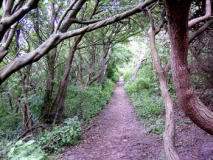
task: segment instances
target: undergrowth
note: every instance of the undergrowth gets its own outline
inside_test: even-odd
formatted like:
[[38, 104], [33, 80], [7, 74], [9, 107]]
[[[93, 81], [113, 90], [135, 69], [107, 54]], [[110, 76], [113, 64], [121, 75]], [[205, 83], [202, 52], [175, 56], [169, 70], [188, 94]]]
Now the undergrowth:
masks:
[[88, 121], [93, 117], [97, 115], [105, 106], [110, 99], [112, 93], [114, 89], [114, 85], [115, 85], [110, 79], [106, 79], [102, 87], [97, 84], [95, 84], [90, 87], [86, 89], [84, 89], [78, 86], [73, 86], [69, 87], [68, 92], [67, 98], [65, 104], [65, 106], [64, 115], [68, 117], [71, 116], [77, 116], [82, 120], [87, 122]]
[[138, 118], [144, 123], [142, 124], [149, 126], [149, 129], [147, 133], [154, 133], [161, 134], [164, 130], [164, 121], [162, 118], [162, 116], [164, 112], [164, 105], [163, 100], [161, 97], [160, 90], [158, 86], [158, 82], [156, 77], [154, 76], [153, 75], [152, 65], [150, 64], [146, 64], [140, 69], [135, 80], [132, 82], [130, 81], [130, 77], [132, 73], [132, 69], [128, 70], [125, 74], [124, 76], [125, 82], [125, 89], [130, 98], [133, 105], [137, 113]]
[[[66, 117], [62, 124], [47, 128], [41, 133], [37, 136], [33, 135], [32, 137], [26, 137], [23, 139], [16, 141], [16, 137], [19, 135], [14, 135], [14, 139], [10, 139], [4, 136], [6, 135], [0, 132], [0, 159], [9, 160], [42, 160], [55, 159], [48, 155], [52, 153], [58, 152], [62, 150], [66, 147], [74, 144], [81, 138], [82, 123], [87, 122], [93, 117], [99, 114], [99, 113], [109, 101], [114, 90], [115, 83], [118, 79], [119, 75], [117, 74], [113, 76], [112, 80], [108, 79], [105, 79], [104, 84], [101, 86], [96, 83], [86, 89], [79, 86], [69, 86], [68, 89], [67, 96], [64, 109], [64, 117]], [[6, 124], [2, 127], [8, 128], [11, 124]]]
[[1, 153], [0, 159], [11, 160], [42, 160], [53, 159], [47, 154], [51, 153], [56, 152], [63, 150], [66, 146], [74, 145], [79, 139], [81, 135], [81, 124], [77, 117], [72, 117], [74, 118], [69, 118], [65, 120], [64, 120], [63, 124], [55, 126], [51, 129], [50, 128], [45, 130], [44, 132], [39, 134], [39, 136], [35, 139], [31, 139], [27, 137], [23, 139], [16, 141], [8, 141], [2, 142], [1, 140], [1, 145], [5, 144], [8, 147], [1, 148]]

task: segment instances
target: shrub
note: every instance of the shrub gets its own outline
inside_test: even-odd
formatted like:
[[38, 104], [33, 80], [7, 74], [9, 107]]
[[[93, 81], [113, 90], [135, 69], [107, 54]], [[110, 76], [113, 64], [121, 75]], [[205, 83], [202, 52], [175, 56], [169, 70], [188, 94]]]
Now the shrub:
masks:
[[155, 124], [151, 125], [149, 130], [148, 133], [155, 134], [162, 134], [164, 132], [165, 128], [165, 124], [164, 120], [160, 119], [158, 120], [157, 120]]
[[124, 81], [127, 82], [130, 80], [133, 70], [132, 68], [130, 69], [128, 69], [124, 74]]
[[112, 77], [112, 81], [115, 83], [119, 81], [120, 75], [118, 72], [115, 72]]
[[110, 99], [112, 93], [114, 89], [114, 84], [111, 80], [107, 79], [104, 82], [103, 87], [102, 87], [97, 84], [95, 84], [91, 86], [86, 89], [84, 89], [78, 86], [71, 86], [68, 91], [67, 98], [65, 103], [65, 107], [64, 114], [69, 117], [78, 116], [80, 120], [87, 121], [88, 121], [93, 117], [97, 115], [105, 106]]
[[[162, 114], [164, 110], [164, 105], [163, 100], [160, 95], [160, 91], [158, 86], [158, 82], [152, 74], [152, 69], [147, 63], [147, 65], [140, 69], [135, 80], [131, 83], [127, 78], [127, 82], [125, 85], [125, 89], [130, 98], [133, 105], [136, 110], [138, 118], [144, 122], [144, 123], [149, 125], [152, 129], [154, 133], [160, 133], [162, 130], [162, 126], [158, 125], [157, 126], [160, 126], [160, 129], [156, 128], [154, 130], [153, 126], [155, 123], [156, 118], [160, 117]], [[128, 70], [127, 77], [131, 78], [130, 77], [131, 73], [130, 74]]]
[[10, 147], [10, 150], [7, 155], [9, 160], [46, 160], [47, 158], [47, 154], [42, 150], [41, 146], [40, 146], [33, 140], [27, 141], [29, 142], [25, 142], [22, 140], [20, 140], [13, 144], [11, 143], [7, 146]]
[[64, 125], [58, 126], [53, 127], [53, 128], [51, 131], [47, 130], [41, 135], [38, 141], [39, 145], [48, 152], [53, 152], [62, 150], [65, 146], [73, 145], [74, 144], [79, 140], [81, 133], [81, 123], [79, 122], [77, 117], [73, 117], [75, 118], [69, 118], [64, 121]]

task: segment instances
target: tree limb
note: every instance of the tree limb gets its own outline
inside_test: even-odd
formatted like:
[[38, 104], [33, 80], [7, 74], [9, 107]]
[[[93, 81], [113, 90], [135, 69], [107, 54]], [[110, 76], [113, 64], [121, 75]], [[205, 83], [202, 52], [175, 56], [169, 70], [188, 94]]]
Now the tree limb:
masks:
[[205, 8], [206, 12], [205, 15], [191, 20], [189, 21], [188, 26], [189, 28], [193, 26], [198, 23], [208, 19], [211, 17], [211, 0], [206, 0], [206, 10]]
[[[15, 58], [15, 59], [8, 64], [2, 68], [0, 70], [0, 84], [1, 84], [13, 73], [25, 66], [32, 63], [37, 61], [45, 55], [53, 48], [59, 44], [62, 41], [68, 38], [76, 36], [84, 33], [89, 32], [94, 30], [116, 22], [128, 17], [143, 10], [148, 6], [157, 0], [146, 0], [145, 2], [130, 10], [120, 14], [118, 14], [110, 18], [108, 18], [99, 22], [94, 23], [79, 29], [77, 29], [73, 31], [69, 31], [65, 33], [61, 33], [53, 34], [35, 50], [23, 56]], [[65, 29], [63, 28], [62, 32]]]
[[193, 32], [191, 36], [189, 37], [188, 41], [189, 45], [195, 38], [201, 34], [207, 29], [208, 29], [208, 28], [212, 23], [213, 25], [213, 20], [212, 19], [207, 22], [202, 26], [200, 28]]
[[10, 11], [6, 11], [11, 7], [7, 7], [3, 17], [2, 18], [0, 22], [0, 42], [4, 36], [4, 35], [6, 32], [10, 27], [12, 25], [18, 21], [25, 16], [28, 12], [36, 7], [39, 1], [40, 0], [29, 0], [27, 3], [14, 13], [11, 16], [8, 12]]

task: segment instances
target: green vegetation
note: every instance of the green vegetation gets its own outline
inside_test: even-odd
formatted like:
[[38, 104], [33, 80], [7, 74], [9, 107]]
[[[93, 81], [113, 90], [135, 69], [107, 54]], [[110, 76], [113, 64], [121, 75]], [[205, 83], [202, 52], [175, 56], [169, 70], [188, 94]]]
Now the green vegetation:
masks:
[[105, 107], [106, 103], [110, 100], [112, 92], [113, 92], [115, 83], [110, 80], [111, 79], [106, 79], [102, 87], [97, 84], [94, 84], [86, 89], [84, 89], [78, 86], [72, 86], [68, 88], [68, 93], [67, 98], [65, 104], [64, 115], [68, 117], [71, 116], [78, 116], [81, 120], [86, 121], [90, 120], [91, 118], [95, 116]]
[[27, 142], [22, 141], [24, 140], [20, 140], [15, 143], [16, 144], [11, 144], [7, 146], [10, 147], [10, 150], [7, 155], [9, 157], [1, 157], [2, 159], [19, 160], [27, 160], [31, 159], [36, 160], [43, 160], [47, 159], [47, 154], [43, 151], [42, 150], [41, 146], [39, 146], [34, 140], [30, 140]]
[[[45, 131], [39, 134], [37, 138], [27, 137], [16, 142], [14, 137], [18, 137], [17, 130], [20, 128], [15, 128], [15, 124], [21, 125], [21, 118], [15, 118], [10, 120], [11, 116], [6, 116], [8, 121], [6, 121], [1, 117], [0, 120], [5, 123], [0, 124], [1, 130], [1, 135], [0, 150], [1, 154], [0, 159], [4, 159], [19, 160], [21, 159], [26, 160], [30, 159], [41, 160], [48, 158], [48, 154], [57, 151], [61, 151], [66, 147], [75, 144], [79, 140], [81, 136], [82, 124], [89, 121], [92, 117], [96, 116], [104, 107], [110, 99], [112, 93], [114, 89], [115, 83], [111, 80], [106, 78], [102, 87], [96, 83], [85, 89], [79, 86], [69, 86], [68, 89], [67, 98], [65, 102], [64, 117], [71, 117], [64, 120], [62, 124], [52, 127], [45, 129]], [[118, 73], [112, 77], [119, 77]], [[10, 131], [9, 133], [4, 132], [6, 131]], [[6, 137], [9, 136], [13, 135], [13, 137]], [[15, 122], [11, 124], [12, 120]]]
[[[81, 133], [81, 124], [77, 117], [72, 117], [74, 118], [69, 118], [65, 120], [64, 120], [63, 124], [56, 126], [55, 126], [51, 129], [47, 129], [42, 133], [34, 140], [29, 137], [25, 139], [14, 142], [7, 143], [7, 148], [2, 148], [2, 153], [0, 158], [2, 159], [21, 160], [29, 160], [33, 159], [38, 160], [44, 160], [48, 159], [48, 154], [46, 153], [51, 153], [53, 152], [62, 150], [64, 147], [69, 146], [75, 144], [80, 137]], [[26, 140], [26, 139], [30, 139], [31, 140]]]
[[145, 124], [143, 125], [148, 125], [150, 129], [149, 128], [148, 133], [162, 133], [164, 130], [164, 122], [162, 118], [164, 111], [164, 105], [163, 101], [161, 97], [157, 78], [153, 75], [152, 64], [147, 62], [146, 65], [142, 65], [141, 68], [137, 74], [137, 75], [136, 79], [132, 82], [130, 80], [131, 75], [133, 69], [129, 69], [125, 74], [124, 77], [126, 83], [125, 84], [125, 89], [130, 98], [133, 105], [136, 110], [138, 118]]
[[42, 149], [49, 153], [49, 152], [53, 152], [62, 150], [64, 147], [75, 144], [80, 137], [81, 133], [81, 124], [77, 117], [72, 117], [74, 118], [69, 118], [65, 120], [64, 121], [64, 125], [56, 126], [52, 127], [54, 128], [50, 130], [46, 130], [39, 136], [38, 141], [39, 145], [42, 146]]

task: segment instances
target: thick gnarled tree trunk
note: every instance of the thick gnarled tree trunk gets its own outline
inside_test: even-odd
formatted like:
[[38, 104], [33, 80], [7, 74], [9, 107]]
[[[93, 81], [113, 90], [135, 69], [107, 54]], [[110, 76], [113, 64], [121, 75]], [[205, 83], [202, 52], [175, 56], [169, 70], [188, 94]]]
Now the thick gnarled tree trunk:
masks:
[[171, 53], [172, 51], [171, 62], [172, 60], [171, 66], [173, 77], [174, 84], [179, 104], [190, 119], [198, 126], [202, 129], [209, 133], [213, 135], [213, 113], [207, 109], [197, 96], [195, 95], [193, 86], [192, 86], [189, 73], [187, 67], [188, 42], [188, 19], [191, 0], [187, 1], [181, 0], [166, 0], [166, 7], [169, 25], [169, 34], [171, 42]]

